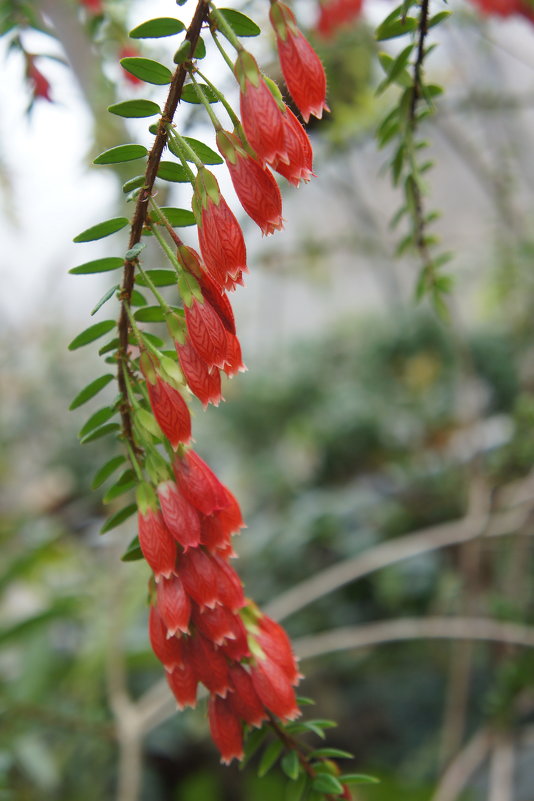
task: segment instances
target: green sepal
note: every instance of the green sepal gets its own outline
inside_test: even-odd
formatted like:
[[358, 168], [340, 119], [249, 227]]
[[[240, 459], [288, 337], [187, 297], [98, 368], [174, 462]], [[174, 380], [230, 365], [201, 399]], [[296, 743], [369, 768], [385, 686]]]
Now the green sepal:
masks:
[[147, 453], [145, 461], [145, 468], [153, 485], [157, 485], [162, 482], [169, 479], [169, 469], [167, 463], [158, 451], [154, 449], [150, 449]]
[[203, 208], [207, 207], [210, 199], [215, 205], [219, 204], [221, 196], [219, 186], [216, 178], [210, 171], [203, 167], [198, 170], [195, 182], [195, 194], [199, 197]]
[[178, 277], [178, 286], [181, 297], [185, 306], [190, 307], [195, 299], [200, 302], [204, 302], [204, 298], [198, 282], [195, 277], [185, 270]]
[[140, 514], [144, 516], [149, 509], [154, 510], [158, 509], [158, 504], [155, 492], [152, 486], [147, 482], [144, 481], [139, 483], [136, 489], [136, 498], [137, 504]]
[[157, 381], [157, 359], [152, 355], [145, 351], [140, 354], [139, 363], [140, 369], [146, 379], [150, 384], [155, 385]]
[[151, 412], [143, 408], [137, 408], [134, 413], [134, 417], [137, 423], [145, 430], [155, 438], [159, 440], [162, 436], [161, 430], [156, 420]]
[[286, 106], [283, 99], [281, 92], [277, 84], [273, 80], [266, 76], [263, 76], [265, 82], [272, 94], [278, 105], [281, 110], [285, 113]]
[[160, 373], [164, 381], [168, 379], [168, 383], [175, 384], [182, 389], [184, 382], [181, 370], [176, 361], [163, 354], [161, 355], [160, 364], [161, 369]]
[[242, 51], [237, 57], [234, 68], [234, 72], [243, 94], [246, 90], [246, 84], [248, 80], [254, 87], [258, 87], [262, 78], [260, 70], [253, 56], [247, 51]]
[[180, 344], [184, 344], [186, 340], [187, 336], [185, 322], [183, 318], [174, 312], [171, 312], [166, 315], [165, 321], [171, 338]]

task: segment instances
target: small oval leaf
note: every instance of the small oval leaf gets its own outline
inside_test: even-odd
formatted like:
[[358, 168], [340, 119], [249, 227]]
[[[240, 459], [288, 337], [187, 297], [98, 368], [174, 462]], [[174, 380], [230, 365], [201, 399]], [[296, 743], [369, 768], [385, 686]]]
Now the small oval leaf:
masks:
[[97, 394], [115, 378], [112, 374], [106, 374], [94, 380], [85, 387], [78, 393], [69, 406], [69, 410], [73, 410], [84, 404]]
[[167, 17], [162, 17], [149, 20], [135, 27], [129, 34], [132, 39], [154, 38], [160, 38], [177, 34], [185, 29], [184, 24], [178, 19]]
[[[182, 89], [181, 100], [182, 101], [195, 104], [200, 104], [201, 102], [199, 98], [194, 85], [192, 84], [188, 84]], [[209, 103], [213, 103], [218, 102], [218, 98], [215, 92], [207, 85], [199, 83], [205, 97]]]
[[129, 118], [143, 118], [152, 116], [157, 114], [161, 114], [161, 110], [158, 104], [152, 101], [144, 99], [134, 99], [114, 104], [108, 107], [109, 112], [122, 117]]
[[91, 486], [93, 490], [98, 489], [125, 461], [125, 457], [121, 455], [111, 459], [107, 462], [98, 470], [93, 479]]
[[116, 423], [110, 423], [95, 429], [80, 439], [80, 444], [85, 444], [120, 430], [120, 425]]
[[204, 164], [210, 165], [221, 164], [223, 163], [223, 158], [203, 142], [189, 137], [183, 137], [184, 139]]
[[114, 233], [122, 229], [128, 225], [128, 219], [123, 217], [109, 219], [89, 228], [82, 232], [73, 239], [73, 242], [77, 243], [81, 243], [98, 240]]
[[[195, 218], [193, 212], [189, 210], [171, 207], [162, 207], [161, 210], [172, 227], [187, 227], [195, 224]], [[157, 213], [153, 212], [153, 217], [158, 220]]]
[[160, 306], [146, 306], [137, 310], [134, 315], [135, 319], [140, 322], [165, 322], [165, 316], [163, 311]]
[[120, 60], [122, 67], [136, 77], [146, 82], [157, 85], [165, 85], [170, 83], [172, 79], [172, 73], [167, 67], [154, 60], [141, 57], [127, 57]]
[[87, 328], [76, 337], [72, 341], [67, 348], [72, 351], [92, 342], [104, 335], [116, 327], [116, 322], [113, 320], [106, 320], [95, 324]]
[[120, 289], [120, 284], [116, 284], [109, 289], [108, 290], [97, 303], [90, 313], [91, 316], [94, 316], [107, 301], [113, 297], [116, 292]]
[[[144, 272], [155, 286], [172, 286], [177, 284], [177, 274], [173, 270], [155, 269], [150, 270], [145, 270]], [[136, 283], [142, 286], [148, 286], [148, 285], [143, 275], [139, 274], [136, 277]]]
[[122, 190], [124, 193], [128, 193], [145, 185], [145, 175], [139, 175], [130, 179], [124, 183]]
[[364, 774], [345, 774], [340, 776], [339, 775], [339, 780], [345, 784], [376, 784], [380, 783], [380, 779], [376, 777]]
[[134, 160], [145, 157], [148, 152], [145, 146], [137, 144], [124, 144], [109, 149], [103, 152], [93, 160], [93, 164], [98, 165], [105, 165], [125, 162]]
[[159, 178], [168, 181], [182, 183], [190, 182], [189, 175], [184, 166], [171, 161], [162, 161], [159, 166], [157, 174]]
[[230, 26], [236, 35], [244, 37], [251, 36], [258, 36], [261, 32], [259, 26], [251, 19], [244, 14], [234, 9], [224, 8], [217, 9], [224, 17], [226, 21]]
[[110, 271], [118, 269], [123, 266], [123, 259], [116, 257], [109, 257], [91, 261], [70, 269], [69, 274], [80, 275], [91, 274]]
[[122, 523], [135, 513], [137, 510], [137, 505], [134, 503], [123, 508], [109, 518], [99, 532], [102, 534], [106, 533]]
[[281, 754], [284, 746], [281, 741], [277, 740], [271, 742], [262, 755], [259, 765], [257, 774], [259, 778], [261, 778], [266, 775], [273, 766]]
[[83, 437], [94, 429], [100, 426], [106, 422], [116, 414], [116, 410], [111, 407], [103, 407], [90, 416], [89, 418], [81, 429], [78, 435], [81, 440]]
[[343, 787], [339, 780], [332, 775], [328, 774], [320, 774], [313, 779], [312, 787], [319, 792], [329, 794], [339, 795], [343, 793]]
[[144, 558], [143, 554], [141, 550], [138, 536], [136, 535], [131, 541], [128, 546], [126, 551], [121, 557], [121, 561], [127, 562], [140, 560]]

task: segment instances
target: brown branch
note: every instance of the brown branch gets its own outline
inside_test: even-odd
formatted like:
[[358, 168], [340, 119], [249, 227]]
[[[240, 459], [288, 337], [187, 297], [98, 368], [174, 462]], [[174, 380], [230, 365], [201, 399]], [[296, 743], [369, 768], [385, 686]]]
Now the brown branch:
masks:
[[[172, 122], [180, 99], [187, 72], [187, 61], [178, 66], [173, 77], [165, 106], [159, 122], [156, 137], [148, 158], [144, 185], [138, 196], [130, 230], [129, 249], [140, 242], [148, 211], [148, 201], [151, 195], [162, 155], [167, 142], [167, 134], [166, 125]], [[133, 438], [131, 415], [131, 408], [128, 400], [124, 369], [128, 359], [129, 332], [130, 328], [127, 310], [134, 286], [136, 259], [124, 261], [123, 275], [120, 295], [121, 309], [118, 325], [119, 333], [119, 346], [117, 351], [118, 369], [118, 383], [121, 396], [121, 415], [123, 435], [135, 452], [137, 448]], [[191, 44], [190, 52], [193, 53], [199, 38], [202, 27], [209, 10], [209, 0], [198, 0], [195, 12], [185, 37]]]

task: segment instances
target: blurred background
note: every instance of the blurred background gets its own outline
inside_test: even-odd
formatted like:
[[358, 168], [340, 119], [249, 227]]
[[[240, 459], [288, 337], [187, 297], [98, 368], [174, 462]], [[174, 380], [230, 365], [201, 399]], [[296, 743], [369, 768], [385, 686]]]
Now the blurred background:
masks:
[[[239, 570], [251, 595], [286, 625], [302, 658], [302, 694], [316, 698], [313, 716], [338, 720], [327, 744], [354, 752], [353, 770], [378, 776], [382, 783], [352, 791], [362, 801], [534, 801], [534, 734], [532, 550], [534, 496], [534, 349], [532, 345], [534, 220], [534, 26], [525, 16], [481, 17], [470, 3], [452, 3], [453, 17], [436, 29], [427, 75], [446, 90], [422, 128], [435, 166], [427, 173], [427, 209], [441, 212], [435, 227], [453, 258], [447, 269], [454, 279], [448, 323], [413, 296], [420, 265], [415, 254], [395, 255], [404, 230], [389, 225], [402, 200], [386, 173], [390, 150], [376, 148], [375, 130], [396, 100], [395, 89], [375, 97], [381, 74], [376, 51], [398, 52], [396, 40], [378, 45], [372, 31], [392, 8], [386, 0], [366, 0], [361, 14], [326, 40], [314, 33], [319, 4], [294, 3], [328, 70], [330, 116], [310, 126], [317, 178], [298, 190], [283, 186], [286, 230], [266, 239], [243, 218], [251, 275], [232, 299], [248, 371], [225, 385], [226, 404], [205, 411], [194, 401], [196, 449], [240, 498], [248, 526], [236, 543]], [[146, 635], [148, 566], [119, 560], [135, 533], [134, 517], [104, 537], [98, 534], [106, 515], [124, 505], [124, 497], [101, 502], [107, 486], [91, 491], [92, 475], [114, 452], [105, 439], [81, 446], [77, 435], [93, 405], [68, 413], [73, 396], [103, 369], [94, 347], [67, 352], [69, 340], [92, 321], [89, 313], [114, 279], [67, 275], [68, 268], [103, 255], [121, 255], [126, 240], [73, 246], [76, 233], [108, 217], [131, 213], [120, 184], [136, 173], [135, 165], [114, 170], [87, 166], [99, 151], [123, 141], [151, 142], [146, 122], [123, 121], [106, 113], [109, 103], [135, 96], [163, 99], [164, 89], [130, 84], [118, 65], [130, 28], [151, 16], [176, 14], [171, 1], [80, 3], [68, 0], [2, 3], [1, 161], [0, 432], [0, 800], [5, 801], [95, 801], [279, 801], [287, 782], [275, 769], [260, 781], [254, 768], [219, 767], [203, 709], [177, 713]], [[213, 136], [197, 106], [182, 104], [177, 124], [213, 145]], [[249, 42], [269, 74], [279, 79], [272, 41], [268, 36]], [[235, 99], [234, 84], [207, 47], [206, 72]], [[170, 183], [159, 190], [168, 205], [190, 206], [184, 186]], [[29, 56], [51, 85], [44, 93], [25, 79]], [[173, 45], [143, 43], [143, 54], [172, 62]], [[228, 3], [265, 22], [266, 2]], [[236, 213], [238, 208], [222, 168], [214, 168]], [[112, 301], [96, 318], [115, 316]], [[191, 0], [177, 14], [187, 23]]]

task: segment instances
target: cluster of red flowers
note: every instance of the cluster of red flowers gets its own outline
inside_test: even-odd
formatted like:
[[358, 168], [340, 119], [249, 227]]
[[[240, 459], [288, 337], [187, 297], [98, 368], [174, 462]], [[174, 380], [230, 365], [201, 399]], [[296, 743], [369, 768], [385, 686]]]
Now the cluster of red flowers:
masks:
[[[140, 547], [153, 572], [149, 626], [153, 650], [165, 667], [170, 688], [180, 706], [195, 705], [199, 682], [209, 691], [209, 718], [212, 735], [225, 763], [243, 755], [243, 724], [258, 726], [271, 714], [288, 721], [300, 714], [293, 689], [300, 677], [289, 639], [283, 629], [244, 597], [241, 581], [229, 561], [235, 555], [230, 538], [243, 527], [242, 513], [234, 496], [191, 448], [191, 414], [182, 394], [183, 378], [172, 371], [177, 366], [141, 343], [140, 368], [146, 380], [149, 401], [159, 427], [174, 450], [173, 474], [155, 451], [145, 457], [152, 484], [141, 482], [137, 492]], [[188, 386], [204, 405], [221, 400], [221, 371], [230, 376], [244, 369], [232, 309], [227, 293], [241, 283], [247, 269], [245, 244], [239, 223], [222, 196], [215, 176], [205, 166], [199, 166], [194, 186], [192, 205], [198, 229], [200, 255], [173, 234], [180, 271], [178, 282], [184, 308], [183, 316], [167, 309], [166, 320], [177, 351], [181, 372]], [[228, 166], [236, 192], [245, 210], [266, 235], [282, 228], [282, 198], [271, 168], [296, 185], [312, 176], [312, 148], [304, 128], [283, 101], [276, 86], [262, 75], [252, 55], [240, 48], [234, 70], [239, 82], [242, 124], [233, 133], [217, 127], [217, 145]], [[271, 6], [271, 21], [275, 29], [282, 68], [289, 91], [306, 121], [311, 114], [320, 117], [325, 107], [326, 82], [321, 62], [296, 26], [294, 16], [287, 6], [277, 1]]]
[[156, 496], [149, 485], [142, 485], [138, 493], [139, 511], [139, 540], [144, 556], [154, 572], [149, 623], [149, 633], [153, 650], [166, 669], [168, 683], [180, 707], [196, 705], [198, 683], [203, 683], [209, 693], [209, 719], [212, 736], [225, 763], [243, 756], [242, 723], [258, 727], [268, 716], [268, 711], [284, 720], [291, 720], [299, 714], [293, 687], [300, 678], [289, 640], [284, 630], [245, 599], [239, 577], [228, 561], [234, 555], [230, 538], [244, 526], [238, 502], [195, 451], [190, 450], [176, 456], [173, 466], [175, 478], [159, 482]]
[[534, 23], [534, 4], [528, 0], [472, 0], [470, 1], [480, 8], [483, 13], [490, 15], [495, 15], [505, 17], [518, 14], [527, 18]]

